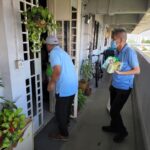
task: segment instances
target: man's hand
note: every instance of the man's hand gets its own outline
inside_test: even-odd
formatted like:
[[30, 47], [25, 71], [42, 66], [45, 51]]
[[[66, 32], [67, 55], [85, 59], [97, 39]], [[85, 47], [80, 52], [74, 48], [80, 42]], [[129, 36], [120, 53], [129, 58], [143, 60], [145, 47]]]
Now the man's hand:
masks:
[[56, 83], [59, 78], [61, 70], [61, 67], [58, 65], [57, 65], [53, 67], [53, 72], [50, 80], [48, 84], [47, 89], [49, 92], [53, 90], [54, 90], [55, 86]]
[[53, 82], [49, 81], [47, 88], [47, 90], [48, 92], [53, 91], [55, 86], [55, 82]]
[[116, 70], [115, 73], [118, 74], [122, 74], [120, 71]]
[[131, 70], [127, 71], [120, 71], [116, 70], [115, 72], [116, 74], [125, 75], [130, 75], [139, 74], [140, 72], [140, 67], [136, 67]]

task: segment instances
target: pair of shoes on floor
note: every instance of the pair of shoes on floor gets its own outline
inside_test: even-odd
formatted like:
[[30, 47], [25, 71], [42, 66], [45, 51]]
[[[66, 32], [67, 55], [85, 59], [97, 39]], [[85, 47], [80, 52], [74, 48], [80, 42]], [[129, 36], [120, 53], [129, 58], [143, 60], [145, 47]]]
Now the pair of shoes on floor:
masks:
[[68, 141], [68, 136], [63, 136], [60, 134], [49, 134], [49, 138], [55, 140]]
[[118, 133], [113, 139], [114, 142], [118, 143], [122, 142], [125, 138], [126, 137], [128, 136], [128, 132], [126, 131], [122, 133]]
[[116, 129], [111, 126], [103, 126], [102, 129], [104, 132], [116, 133], [118, 131]]

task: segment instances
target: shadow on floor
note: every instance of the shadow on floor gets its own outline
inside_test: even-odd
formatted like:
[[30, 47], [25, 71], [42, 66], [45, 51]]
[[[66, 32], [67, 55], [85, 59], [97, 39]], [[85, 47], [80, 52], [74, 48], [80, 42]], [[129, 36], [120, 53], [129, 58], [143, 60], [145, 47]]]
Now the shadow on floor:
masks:
[[[55, 117], [53, 117], [51, 121], [35, 136], [34, 141], [34, 150], [60, 150], [63, 144], [67, 142], [55, 140], [49, 139], [48, 135], [52, 133], [58, 133], [57, 122]], [[70, 128], [69, 126], [69, 131], [73, 128], [76, 123], [76, 119], [71, 119]]]
[[39, 132], [38, 135], [35, 136], [34, 143], [35, 147], [34, 145], [34, 150], [47, 150], [51, 149], [55, 150], [60, 149], [61, 145], [62, 147], [63, 142], [52, 140], [51, 141], [48, 137], [49, 133], [57, 133], [58, 131], [57, 127], [57, 123], [55, 117], [44, 127], [44, 129]]

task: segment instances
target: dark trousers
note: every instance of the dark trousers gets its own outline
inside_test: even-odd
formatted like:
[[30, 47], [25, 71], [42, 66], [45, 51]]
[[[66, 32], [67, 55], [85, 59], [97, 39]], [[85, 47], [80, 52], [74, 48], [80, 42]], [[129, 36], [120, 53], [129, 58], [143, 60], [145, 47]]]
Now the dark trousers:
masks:
[[111, 120], [111, 126], [115, 129], [120, 133], [122, 133], [127, 132], [125, 126], [124, 126], [122, 118], [120, 113], [129, 96], [131, 92], [131, 89], [127, 90], [117, 89], [112, 86], [110, 86], [110, 100], [111, 108], [110, 112]]
[[63, 136], [69, 136], [68, 130], [68, 126], [70, 119], [71, 109], [72, 105], [75, 95], [64, 97], [60, 97], [57, 93], [56, 95], [56, 103], [55, 112], [56, 118], [58, 122], [58, 126], [60, 134]]

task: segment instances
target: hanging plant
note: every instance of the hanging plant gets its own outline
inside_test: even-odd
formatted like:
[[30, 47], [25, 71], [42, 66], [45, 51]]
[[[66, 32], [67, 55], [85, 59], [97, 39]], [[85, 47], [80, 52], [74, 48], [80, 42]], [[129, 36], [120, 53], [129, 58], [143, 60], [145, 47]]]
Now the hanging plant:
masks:
[[47, 8], [33, 6], [30, 10], [29, 8], [26, 12], [23, 12], [23, 14], [25, 17], [24, 23], [25, 23], [28, 30], [28, 35], [29, 40], [32, 44], [32, 49], [31, 47], [32, 52], [39, 52], [41, 48], [42, 44], [44, 40], [42, 39], [40, 39], [42, 33], [48, 32], [50, 33], [55, 30], [57, 26], [54, 19], [53, 15], [51, 14]]

